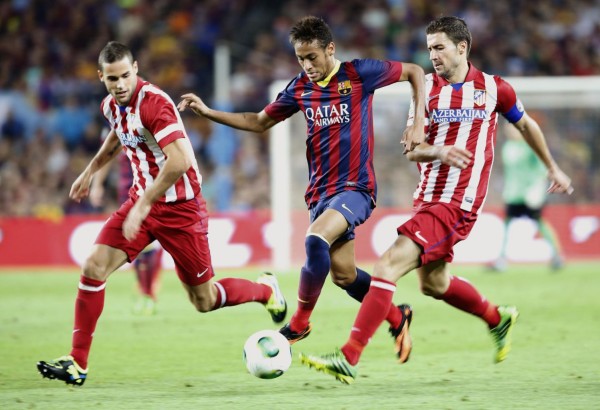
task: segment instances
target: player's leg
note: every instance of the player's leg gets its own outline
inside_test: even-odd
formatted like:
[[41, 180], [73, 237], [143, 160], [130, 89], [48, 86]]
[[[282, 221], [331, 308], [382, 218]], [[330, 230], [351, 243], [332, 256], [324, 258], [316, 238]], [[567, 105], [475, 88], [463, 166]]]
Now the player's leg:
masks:
[[65, 381], [68, 384], [83, 385], [87, 376], [88, 358], [96, 325], [103, 310], [105, 297], [105, 286], [108, 276], [127, 261], [127, 256], [125, 252], [102, 244], [94, 246], [90, 255], [83, 266], [83, 272], [80, 279], [75, 305], [74, 322], [72, 337], [72, 346], [70, 354], [48, 362], [42, 361], [38, 362], [37, 367], [43, 377]]
[[172, 224], [168, 226], [164, 223], [152, 231], [162, 246], [174, 259], [176, 271], [188, 294], [192, 303], [199, 312], [207, 312], [228, 306], [233, 306], [250, 302], [258, 302], [264, 304], [276, 323], [283, 322], [287, 309], [287, 305], [275, 277], [270, 274], [264, 274], [256, 282], [240, 278], [226, 278], [215, 281], [211, 279], [215, 276], [213, 269], [207, 233], [208, 217], [204, 200], [200, 196], [197, 201], [188, 201], [183, 203], [170, 205], [168, 210]]
[[[371, 276], [366, 272], [355, 266], [355, 253], [354, 240], [349, 240], [343, 241], [341, 237], [333, 245], [330, 252], [331, 256], [331, 273], [333, 282], [344, 290], [357, 301], [362, 302], [369, 289], [371, 281]], [[389, 331], [393, 338], [396, 346], [396, 352], [401, 362], [405, 362], [408, 358], [412, 347], [410, 336], [408, 333], [410, 324], [412, 319], [412, 307], [407, 304], [395, 305], [391, 303], [385, 320], [389, 323]]]
[[550, 245], [552, 254], [551, 259], [551, 266], [553, 270], [557, 270], [563, 268], [563, 262], [562, 253], [559, 240], [556, 234], [552, 228], [540, 214], [536, 221], [538, 225], [539, 231], [542, 236], [548, 243]]
[[349, 338], [339, 351], [321, 356], [300, 354], [302, 363], [323, 372], [331, 374], [344, 383], [351, 383], [356, 377], [356, 366], [364, 349], [377, 329], [386, 318], [396, 287], [395, 283], [398, 279], [418, 266], [421, 248], [408, 238], [400, 235], [392, 245], [382, 256], [375, 265], [369, 291], [364, 298], [352, 328]]
[[158, 280], [161, 266], [162, 252], [162, 248], [155, 242], [144, 249], [133, 262], [133, 266], [137, 279], [141, 297], [134, 309], [134, 313], [149, 314], [154, 314], [156, 307], [156, 292], [158, 285]]
[[109, 275], [129, 260], [133, 260], [137, 255], [151, 240], [147, 230], [142, 228], [133, 242], [125, 239], [122, 234], [122, 225], [133, 203], [130, 199], [122, 205], [107, 221], [100, 232], [91, 253], [85, 261], [80, 279], [75, 306], [74, 330], [72, 336], [72, 349], [70, 354], [49, 362], [40, 361], [37, 366], [43, 377], [65, 381], [67, 384], [82, 385], [85, 381], [87, 373], [87, 363], [93, 335], [98, 320], [103, 310], [105, 294], [105, 284]]
[[343, 216], [335, 210], [328, 209], [315, 218], [309, 227], [305, 238], [306, 260], [300, 274], [297, 302], [297, 308], [289, 323], [279, 331], [293, 343], [307, 336], [311, 329], [309, 321], [331, 267], [330, 252], [330, 244], [346, 230], [348, 225]]

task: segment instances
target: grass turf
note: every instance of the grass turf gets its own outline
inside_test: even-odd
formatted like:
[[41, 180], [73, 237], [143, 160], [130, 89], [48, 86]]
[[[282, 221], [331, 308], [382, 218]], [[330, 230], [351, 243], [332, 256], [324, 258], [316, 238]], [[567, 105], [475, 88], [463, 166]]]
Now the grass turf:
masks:
[[[513, 349], [506, 361], [494, 366], [492, 341], [482, 321], [420, 294], [414, 272], [400, 280], [394, 302], [410, 302], [415, 309], [412, 331], [414, 346], [410, 361], [404, 365], [395, 364], [392, 342], [385, 325], [380, 328], [363, 354], [356, 383], [349, 387], [299, 364], [298, 352], [323, 353], [345, 342], [359, 305], [328, 281], [313, 315], [313, 332], [309, 338], [293, 346], [294, 362], [286, 374], [275, 380], [261, 380], [248, 375], [242, 361], [242, 347], [247, 336], [260, 329], [275, 328], [261, 304], [249, 304], [204, 314], [195, 313], [173, 271], [163, 272], [157, 316], [143, 318], [132, 313], [136, 295], [133, 273], [117, 271], [108, 282], [105, 309], [99, 322], [90, 358], [90, 372], [85, 387], [68, 387], [62, 382], [42, 379], [35, 367], [35, 361], [52, 359], [68, 352], [78, 272], [0, 271], [0, 407], [4, 409], [67, 408], [128, 409], [246, 409], [263, 408], [292, 409], [592, 409], [600, 404], [600, 301], [597, 295], [600, 282], [599, 263], [572, 263], [557, 274], [540, 265], [515, 265], [504, 274], [488, 273], [478, 266], [454, 266], [453, 273], [467, 278], [492, 302], [516, 304], [522, 313], [514, 333]], [[278, 275], [293, 313], [298, 278], [295, 272]], [[219, 277], [234, 276], [256, 279], [258, 271], [230, 271], [219, 273]]]

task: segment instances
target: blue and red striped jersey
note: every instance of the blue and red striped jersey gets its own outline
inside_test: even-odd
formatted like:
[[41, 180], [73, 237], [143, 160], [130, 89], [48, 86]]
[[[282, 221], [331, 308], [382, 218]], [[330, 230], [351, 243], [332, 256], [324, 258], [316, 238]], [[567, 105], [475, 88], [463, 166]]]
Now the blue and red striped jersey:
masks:
[[308, 163], [309, 182], [305, 195], [305, 201], [309, 207], [314, 203], [346, 190], [359, 190], [367, 192], [376, 200], [377, 187], [373, 163], [374, 134], [373, 127], [372, 101], [375, 90], [399, 81], [403, 63], [370, 59], [357, 59], [350, 62], [337, 62], [335, 68], [328, 78], [317, 83], [310, 82], [304, 71], [290, 82], [274, 101], [265, 107], [265, 112], [276, 121], [282, 121], [299, 111], [303, 111], [307, 124], [306, 155]]

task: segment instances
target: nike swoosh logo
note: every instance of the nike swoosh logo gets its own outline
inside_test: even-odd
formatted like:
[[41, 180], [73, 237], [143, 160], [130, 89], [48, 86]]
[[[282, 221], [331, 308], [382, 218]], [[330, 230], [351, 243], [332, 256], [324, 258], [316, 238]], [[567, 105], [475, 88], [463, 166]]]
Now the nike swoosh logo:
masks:
[[197, 273], [197, 277], [199, 278], [203, 276], [208, 270], [208, 268], [206, 268], [203, 272], [199, 273]]
[[347, 207], [345, 203], [344, 203], [340, 206], [349, 212], [354, 215], [354, 213]]
[[422, 241], [426, 243], [428, 243], [428, 241], [421, 235], [420, 231], [416, 231], [414, 235]]
[[301, 97], [308, 95], [314, 92], [315, 91], [306, 91], [301, 93]]

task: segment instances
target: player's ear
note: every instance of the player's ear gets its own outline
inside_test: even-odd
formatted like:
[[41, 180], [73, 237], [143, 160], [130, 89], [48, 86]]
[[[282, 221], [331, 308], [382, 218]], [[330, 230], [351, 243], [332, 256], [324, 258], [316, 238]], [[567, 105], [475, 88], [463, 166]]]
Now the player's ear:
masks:
[[326, 48], [327, 55], [330, 57], [334, 55], [335, 51], [335, 46], [334, 42], [330, 42]]
[[132, 67], [133, 67], [133, 71], [136, 76], [138, 72], [138, 65], [137, 61], [134, 61]]
[[98, 75], [100, 82], [103, 82], [103, 72], [101, 70], [97, 70]]

